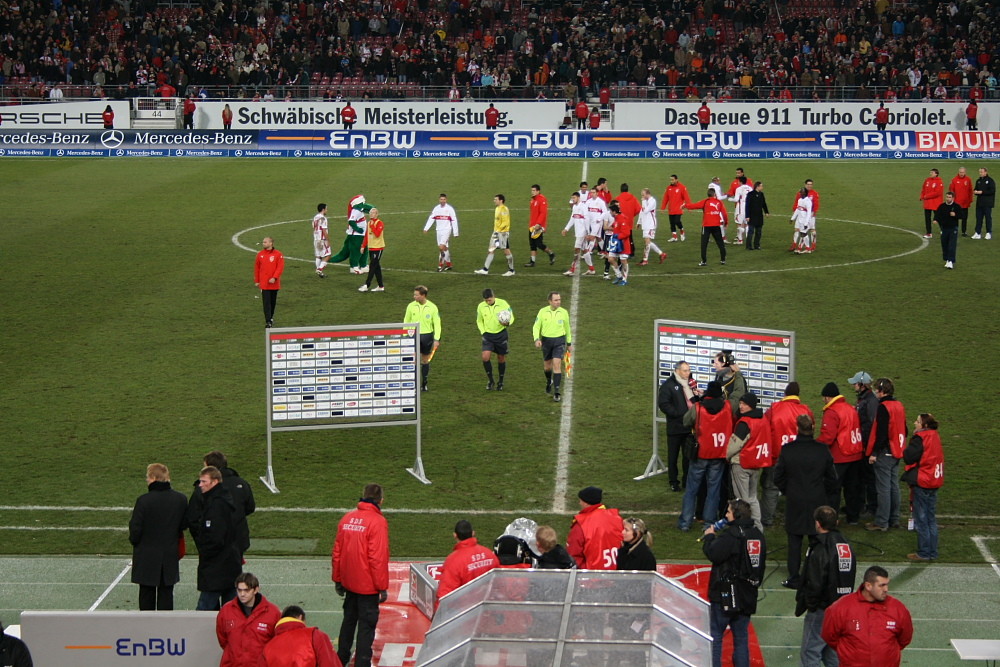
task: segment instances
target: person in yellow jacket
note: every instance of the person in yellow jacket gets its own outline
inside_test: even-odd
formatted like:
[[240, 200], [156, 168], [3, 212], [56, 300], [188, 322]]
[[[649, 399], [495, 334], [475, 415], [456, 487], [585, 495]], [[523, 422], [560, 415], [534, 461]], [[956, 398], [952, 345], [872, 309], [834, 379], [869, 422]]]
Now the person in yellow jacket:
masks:
[[554, 401], [561, 402], [562, 361], [567, 349], [573, 344], [568, 312], [561, 305], [561, 293], [552, 291], [548, 297], [548, 305], [540, 309], [535, 319], [532, 331], [536, 348], [542, 349], [543, 365], [546, 378], [546, 393], [552, 393]]
[[408, 305], [404, 315], [404, 323], [420, 323], [420, 338], [419, 343], [421, 358], [421, 391], [428, 391], [428, 378], [430, 361], [440, 344], [441, 332], [441, 320], [437, 306], [427, 299], [428, 289], [425, 285], [416, 285], [413, 294], [414, 301]]
[[[482, 293], [483, 301], [478, 304], [476, 322], [482, 337], [482, 363], [488, 378], [487, 391], [497, 390], [502, 392], [504, 385], [504, 379], [506, 368], [506, 356], [509, 352], [508, 328], [514, 321], [514, 314], [509, 304], [506, 300], [495, 297], [493, 289], [485, 288]], [[492, 353], [496, 353], [499, 375], [496, 384], [494, 380], [492, 361]]]

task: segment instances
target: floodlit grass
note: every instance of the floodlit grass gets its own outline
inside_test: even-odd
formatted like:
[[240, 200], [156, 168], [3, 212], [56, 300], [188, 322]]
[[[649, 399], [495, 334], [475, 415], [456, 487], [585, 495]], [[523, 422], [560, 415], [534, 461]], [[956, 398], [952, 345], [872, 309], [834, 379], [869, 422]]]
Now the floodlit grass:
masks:
[[[847, 378], [860, 369], [893, 379], [909, 419], [929, 410], [941, 421], [948, 473], [937, 512], [971, 518], [942, 519], [942, 559], [980, 561], [967, 536], [993, 527], [975, 516], [997, 514], [982, 503], [995, 483], [989, 450], [998, 439], [992, 349], [998, 339], [996, 242], [960, 240], [956, 271], [944, 271], [937, 238], [924, 248], [919, 188], [929, 166], [938, 166], [949, 180], [958, 166], [895, 162], [714, 162], [590, 161], [585, 177], [650, 188], [658, 199], [671, 173], [678, 173], [697, 200], [714, 174], [727, 186], [737, 165], [764, 182], [772, 213], [764, 229], [763, 252], [732, 247], [725, 268], [710, 247], [708, 268], [697, 269], [700, 216], [687, 213], [688, 242], [666, 245], [668, 262], [635, 269], [628, 288], [580, 278], [567, 497], [553, 503], [561, 408], [544, 395], [540, 359], [531, 344], [530, 323], [551, 289], [570, 295], [574, 282], [560, 275], [569, 262], [571, 239], [557, 235], [569, 214], [565, 203], [583, 175], [584, 164], [568, 161], [72, 160], [0, 161], [7, 194], [3, 222], [3, 378], [0, 395], [5, 421], [0, 505], [129, 507], [143, 490], [145, 465], [158, 460], [171, 467], [176, 487], [188, 492], [205, 452], [220, 448], [251, 482], [265, 471], [264, 352], [260, 303], [252, 283], [252, 254], [231, 243], [234, 233], [248, 247], [270, 234], [288, 258], [275, 320], [278, 327], [400, 321], [414, 284], [425, 283], [442, 312], [444, 334], [423, 402], [424, 467], [433, 484], [424, 487], [404, 471], [415, 460], [413, 427], [274, 434], [274, 465], [280, 496], [254, 484], [261, 512], [250, 520], [254, 537], [318, 539], [317, 554], [329, 549], [338, 513], [269, 513], [271, 507], [338, 508], [353, 505], [364, 482], [379, 481], [387, 487], [386, 509], [418, 510], [390, 515], [394, 557], [435, 556], [450, 550], [452, 525], [469, 510], [496, 510], [473, 519], [481, 536], [492, 539], [518, 510], [565, 533], [570, 519], [553, 508], [576, 508], [575, 490], [590, 484], [602, 485], [608, 503], [651, 520], [659, 558], [699, 558], [699, 544], [673, 530], [680, 499], [661, 476], [635, 483], [651, 454], [653, 319], [665, 318], [797, 331], [797, 368], [805, 399], [818, 413], [820, 387], [832, 380], [852, 398]], [[345, 267], [329, 267], [326, 282], [314, 278], [309, 221], [319, 201], [330, 203], [331, 236], [338, 247], [347, 200], [359, 191], [378, 206], [386, 223], [386, 293], [361, 294]], [[486, 393], [474, 310], [486, 285], [512, 303], [516, 313], [505, 393]], [[109, 553], [130, 551], [124, 532], [2, 532], [2, 553]], [[796, 187], [809, 176], [822, 194], [818, 253], [800, 257], [787, 252], [791, 231], [787, 220]], [[498, 256], [491, 277], [477, 276], [492, 226], [492, 195], [503, 192], [512, 211], [517, 277], [501, 278], [505, 263]], [[525, 269], [527, 204], [532, 183], [540, 183], [550, 203], [549, 243], [558, 251], [557, 265]], [[456, 272], [437, 275], [434, 236], [420, 230], [442, 191], [460, 213], [461, 236], [452, 243]], [[129, 512], [32, 512], [3, 509], [0, 526], [124, 526]], [[862, 537], [896, 559], [913, 550], [915, 535], [898, 532]], [[780, 530], [771, 531], [771, 548], [785, 543]]]

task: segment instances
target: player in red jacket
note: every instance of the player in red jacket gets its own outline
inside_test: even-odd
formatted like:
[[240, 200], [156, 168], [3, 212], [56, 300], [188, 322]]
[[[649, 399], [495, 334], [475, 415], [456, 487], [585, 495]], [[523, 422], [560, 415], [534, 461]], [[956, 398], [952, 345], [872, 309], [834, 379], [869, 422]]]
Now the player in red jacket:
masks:
[[955, 203], [961, 207], [962, 211], [960, 215], [961, 229], [961, 233], [963, 237], [967, 236], [967, 231], [968, 211], [973, 201], [973, 184], [970, 177], [967, 175], [965, 167], [960, 167], [956, 176], [952, 179], [949, 189], [955, 196]]
[[242, 572], [236, 579], [236, 587], [237, 597], [223, 605], [217, 615], [216, 624], [217, 637], [223, 652], [220, 667], [253, 667], [257, 665], [261, 649], [274, 635], [276, 626], [281, 616], [279, 609], [260, 593], [258, 577], [248, 572]]
[[377, 484], [369, 484], [364, 487], [362, 497], [356, 509], [346, 514], [340, 521], [332, 553], [332, 577], [338, 594], [344, 596], [344, 615], [338, 639], [338, 657], [343, 664], [348, 664], [357, 628], [357, 646], [354, 663], [358, 667], [371, 667], [372, 650], [379, 613], [379, 604], [387, 600], [389, 580], [389, 543], [387, 522], [381, 511], [383, 488]]
[[275, 248], [272, 237], [265, 237], [262, 241], [263, 250], [258, 253], [255, 259], [254, 278], [254, 283], [261, 291], [261, 297], [264, 312], [266, 329], [273, 325], [273, 317], [276, 305], [278, 291], [280, 290], [280, 279], [284, 266], [283, 254]]
[[934, 213], [943, 202], [944, 190], [943, 180], [940, 178], [938, 169], [931, 168], [929, 177], [924, 181], [920, 195], [924, 210], [925, 228], [924, 238], [933, 238], [932, 225]]
[[454, 590], [499, 566], [499, 560], [492, 550], [478, 544], [474, 531], [470, 522], [466, 520], [460, 520], [455, 525], [454, 536], [456, 543], [451, 554], [447, 557], [443, 565], [437, 591], [437, 596], [439, 600]]
[[680, 182], [676, 174], [671, 174], [670, 182], [665, 191], [661, 205], [661, 210], [667, 209], [672, 237], [667, 242], [677, 242], [679, 232], [681, 241], [686, 240], [681, 217], [683, 213], [684, 204], [690, 204], [691, 200], [686, 186]]
[[547, 198], [543, 195], [539, 184], [533, 184], [531, 188], [531, 197], [529, 205], [529, 237], [530, 259], [524, 266], [529, 268], [534, 266], [536, 262], [537, 251], [541, 250], [548, 254], [550, 266], [555, 263], [555, 253], [545, 244], [544, 234], [547, 229], [547, 219], [548, 207]]
[[889, 586], [888, 572], [880, 566], [872, 566], [865, 572], [863, 581], [857, 592], [842, 597], [827, 608], [824, 615], [821, 635], [824, 641], [836, 651], [841, 667], [898, 667], [901, 662], [901, 652], [912, 641], [913, 629], [912, 620], [909, 612], [902, 602], [888, 594]]
[[567, 537], [567, 551], [574, 559], [580, 569], [609, 570], [616, 569], [618, 548], [622, 542], [622, 520], [617, 509], [608, 509], [603, 503], [603, 490], [594, 486], [588, 486], [578, 493], [581, 511], [575, 516]]
[[264, 646], [258, 665], [262, 667], [342, 667], [342, 663], [334, 652], [329, 636], [318, 628], [305, 626], [305, 612], [298, 605], [289, 605], [282, 613], [277, 625], [274, 638]]
[[713, 237], [720, 251], [721, 264], [726, 265], [726, 249], [721, 231], [722, 225], [728, 223], [728, 214], [724, 205], [717, 197], [715, 189], [709, 188], [707, 192], [707, 197], [699, 202], [687, 204], [683, 207], [690, 209], [703, 209], [701, 248], [701, 261], [699, 266], [707, 266], [707, 250], [709, 239]]

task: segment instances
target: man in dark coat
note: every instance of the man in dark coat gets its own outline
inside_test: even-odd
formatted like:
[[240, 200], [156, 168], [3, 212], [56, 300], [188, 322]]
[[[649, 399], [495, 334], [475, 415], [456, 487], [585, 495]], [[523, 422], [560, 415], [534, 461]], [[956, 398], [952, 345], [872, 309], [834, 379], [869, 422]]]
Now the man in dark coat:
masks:
[[[249, 548], [250, 544], [249, 528], [246, 517], [254, 512], [256, 507], [252, 490], [248, 482], [238, 475], [237, 471], [229, 467], [226, 455], [220, 451], [216, 450], [205, 455], [203, 462], [204, 467], [212, 466], [219, 469], [222, 475], [222, 484], [231, 495], [236, 509], [236, 527], [237, 543], [242, 557]], [[189, 516], [196, 515], [202, 503], [201, 492], [197, 480], [189, 502], [190, 507]]]
[[29, 651], [25, 643], [20, 639], [16, 637], [10, 636], [3, 632], [3, 627], [0, 623], [0, 665], [15, 667], [33, 667], [33, 662]]
[[746, 195], [745, 208], [748, 226], [746, 234], [745, 244], [746, 250], [759, 250], [761, 234], [765, 216], [770, 215], [763, 190], [764, 186], [763, 181], [756, 181], [753, 190]]
[[196, 609], [218, 611], [221, 605], [236, 597], [235, 580], [241, 571], [241, 556], [236, 539], [235, 519], [236, 511], [231, 495], [222, 484], [222, 474], [217, 468], [209, 466], [202, 469], [199, 480], [202, 497], [201, 507], [193, 514], [189, 512], [189, 528], [198, 548], [199, 556], [197, 589], [201, 592]]
[[803, 536], [816, 535], [814, 512], [817, 508], [826, 504], [828, 496], [837, 488], [837, 477], [829, 447], [815, 440], [813, 419], [807, 415], [800, 415], [796, 420], [798, 436], [783, 447], [774, 471], [775, 484], [786, 497], [785, 526], [788, 537], [787, 565], [789, 577], [781, 584], [787, 588], [797, 589], [801, 582], [799, 573], [802, 556]]
[[139, 610], [173, 610], [173, 587], [179, 580], [179, 540], [183, 538], [183, 533], [186, 523], [187, 502], [183, 494], [171, 488], [169, 471], [166, 465], [154, 463], [147, 467], [146, 477], [148, 492], [137, 499], [129, 524], [129, 539], [133, 547], [131, 582], [139, 585]]
[[691, 370], [687, 361], [680, 361], [674, 364], [674, 371], [660, 387], [658, 393], [658, 406], [667, 418], [666, 430], [668, 445], [668, 454], [667, 459], [669, 483], [672, 492], [680, 492], [686, 487], [688, 470], [690, 463], [687, 456], [683, 456], [683, 478], [678, 480], [678, 457], [683, 454], [683, 445], [687, 437], [691, 432], [691, 428], [684, 425], [683, 418], [692, 405], [692, 398], [701, 391], [696, 389], [697, 385], [691, 386]]

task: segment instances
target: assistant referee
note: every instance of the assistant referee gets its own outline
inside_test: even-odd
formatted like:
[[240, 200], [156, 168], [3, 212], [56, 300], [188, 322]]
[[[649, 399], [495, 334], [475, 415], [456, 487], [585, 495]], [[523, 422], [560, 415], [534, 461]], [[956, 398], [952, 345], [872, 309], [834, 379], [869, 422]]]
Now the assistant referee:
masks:
[[568, 313], [561, 305], [561, 294], [557, 292], [550, 292], [547, 305], [540, 310], [536, 316], [532, 331], [536, 348], [541, 348], [543, 355], [543, 365], [546, 378], [546, 393], [553, 393], [553, 399], [557, 402], [561, 401], [562, 360], [567, 348], [573, 344]]

